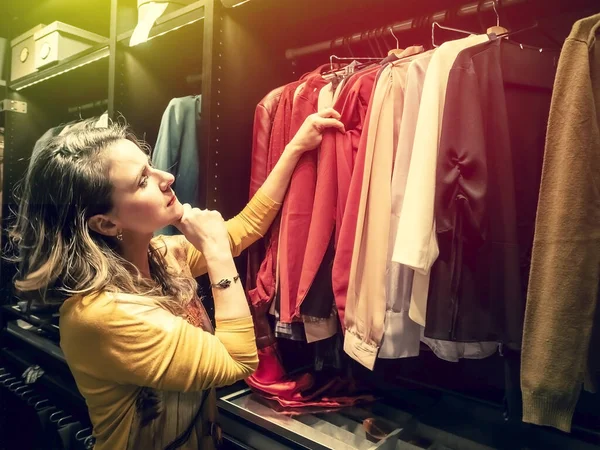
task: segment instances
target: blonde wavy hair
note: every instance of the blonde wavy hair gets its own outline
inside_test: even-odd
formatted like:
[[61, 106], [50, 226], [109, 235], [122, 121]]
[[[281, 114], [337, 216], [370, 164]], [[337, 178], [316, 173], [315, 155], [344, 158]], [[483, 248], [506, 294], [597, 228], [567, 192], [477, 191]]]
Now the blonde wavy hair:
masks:
[[20, 296], [32, 302], [47, 304], [61, 303], [68, 297], [106, 292], [120, 292], [148, 297], [176, 315], [185, 315], [186, 306], [196, 293], [197, 285], [193, 278], [179, 276], [168, 269], [165, 260], [166, 246], [151, 242], [149, 256], [152, 280], [145, 279], [136, 267], [121, 256], [119, 240], [94, 232], [88, 225], [88, 218], [111, 211], [113, 189], [109, 177], [106, 150], [120, 140], [130, 140], [146, 153], [150, 150], [147, 145], [139, 141], [125, 124], [112, 123], [106, 128], [97, 128], [95, 118], [80, 122], [58, 136], [50, 139], [33, 155], [27, 172], [19, 187], [20, 202], [15, 222], [9, 233], [14, 256], [11, 260], [19, 264], [14, 283]]

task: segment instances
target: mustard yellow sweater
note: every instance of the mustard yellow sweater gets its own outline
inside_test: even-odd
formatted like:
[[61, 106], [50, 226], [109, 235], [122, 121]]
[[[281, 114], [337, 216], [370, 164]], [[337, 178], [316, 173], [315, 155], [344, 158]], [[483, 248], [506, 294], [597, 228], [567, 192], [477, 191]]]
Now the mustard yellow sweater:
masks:
[[[60, 312], [61, 346], [79, 389], [86, 400], [96, 439], [96, 450], [162, 449], [188, 426], [200, 402], [201, 391], [231, 384], [250, 375], [257, 368], [258, 361], [252, 320], [250, 316], [240, 319], [217, 322], [215, 336], [193, 326], [183, 319], [146, 302], [143, 297], [103, 292], [93, 296], [69, 298], [62, 306]], [[235, 257], [265, 233], [281, 206], [259, 191], [240, 214], [227, 222], [232, 252]], [[182, 235], [156, 238], [155, 244], [167, 246], [167, 263], [184, 274], [195, 277], [207, 272], [206, 260]], [[156, 389], [163, 403], [163, 413], [145, 427], [140, 427], [136, 404], [140, 390], [144, 386]], [[212, 448], [211, 439], [205, 436], [201, 420], [184, 449]], [[214, 391], [203, 412], [204, 420], [214, 415]]]

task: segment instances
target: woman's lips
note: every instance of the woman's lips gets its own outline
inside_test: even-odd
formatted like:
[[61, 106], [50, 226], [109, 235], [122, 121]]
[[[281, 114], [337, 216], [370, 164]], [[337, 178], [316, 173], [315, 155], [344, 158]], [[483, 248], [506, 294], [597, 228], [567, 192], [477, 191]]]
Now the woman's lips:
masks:
[[175, 194], [171, 199], [167, 205], [167, 207], [168, 207], [172, 206], [175, 202], [176, 198]]

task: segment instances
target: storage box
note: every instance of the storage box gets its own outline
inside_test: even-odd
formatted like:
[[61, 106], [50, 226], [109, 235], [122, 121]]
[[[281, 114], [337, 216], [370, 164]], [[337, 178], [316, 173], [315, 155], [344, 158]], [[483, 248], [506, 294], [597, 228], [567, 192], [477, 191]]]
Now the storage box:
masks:
[[35, 43], [34, 34], [45, 27], [45, 24], [41, 24], [17, 37], [11, 41], [11, 73], [10, 80], [14, 81], [35, 72]]
[[107, 42], [107, 38], [57, 21], [34, 33], [35, 45], [35, 68], [40, 69], [63, 60], [87, 49], [98, 43]]

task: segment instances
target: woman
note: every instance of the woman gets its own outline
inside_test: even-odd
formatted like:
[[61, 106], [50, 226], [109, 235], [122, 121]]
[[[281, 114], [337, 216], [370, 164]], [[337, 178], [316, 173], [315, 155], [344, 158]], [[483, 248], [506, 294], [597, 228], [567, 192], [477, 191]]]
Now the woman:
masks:
[[[60, 301], [61, 346], [79, 389], [87, 403], [96, 439], [96, 450], [186, 448], [214, 448], [216, 410], [214, 388], [231, 384], [252, 374], [258, 362], [251, 315], [233, 258], [265, 233], [277, 213], [297, 161], [304, 152], [317, 148], [325, 128], [333, 127], [343, 131], [337, 111], [329, 110], [310, 116], [287, 147], [261, 189], [239, 215], [225, 223], [219, 213], [180, 204], [170, 186], [174, 180], [171, 174], [152, 168], [147, 153], [123, 127], [96, 128], [93, 121], [83, 122], [47, 142], [33, 157], [24, 181], [23, 193], [12, 237], [18, 251], [19, 270], [15, 286], [20, 293], [46, 301]], [[208, 272], [215, 300], [215, 333], [197, 296], [194, 278]], [[153, 232], [171, 223], [184, 235], [153, 238]]]

